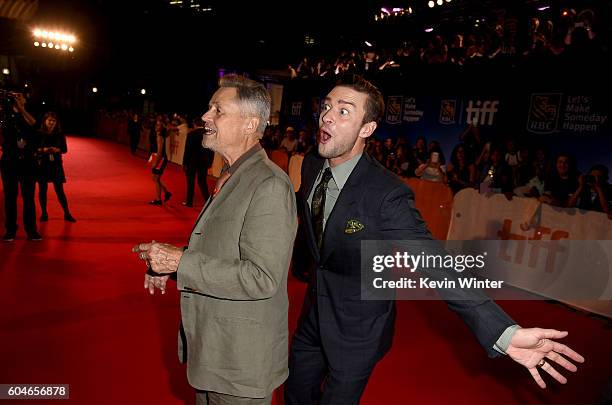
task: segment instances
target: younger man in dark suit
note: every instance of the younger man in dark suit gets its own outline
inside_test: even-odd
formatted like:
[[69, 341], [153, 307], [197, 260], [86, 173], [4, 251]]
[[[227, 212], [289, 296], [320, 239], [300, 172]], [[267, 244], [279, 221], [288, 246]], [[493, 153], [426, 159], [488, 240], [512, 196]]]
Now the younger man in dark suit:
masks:
[[[303, 163], [299, 205], [310, 251], [316, 265], [304, 304], [303, 317], [293, 339], [290, 355], [290, 374], [285, 386], [285, 397], [287, 405], [304, 404], [358, 404], [373, 368], [390, 348], [394, 331], [395, 305], [393, 300], [361, 300], [361, 240], [428, 240], [433, 239], [415, 206], [412, 190], [363, 151], [367, 138], [373, 134], [384, 111], [383, 96], [375, 86], [358, 76], [354, 76], [332, 89], [325, 99], [319, 121], [318, 155], [307, 155]], [[546, 387], [538, 371], [543, 370], [562, 383], [567, 380], [552, 367], [553, 362], [571, 371], [577, 368], [558, 353], [563, 354], [578, 362], [585, 361], [581, 356], [566, 346], [550, 340], [565, 337], [567, 332], [541, 328], [522, 329], [489, 298], [475, 290], [459, 290], [447, 303], [471, 329], [490, 357], [506, 355], [526, 367], [540, 387]]]

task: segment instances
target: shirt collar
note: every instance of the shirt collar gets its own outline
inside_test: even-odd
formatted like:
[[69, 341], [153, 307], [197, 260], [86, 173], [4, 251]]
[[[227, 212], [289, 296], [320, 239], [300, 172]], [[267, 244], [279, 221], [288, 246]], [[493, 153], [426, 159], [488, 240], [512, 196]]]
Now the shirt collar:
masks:
[[[339, 190], [342, 190], [349, 177], [359, 161], [363, 153], [360, 153], [347, 161], [342, 163], [341, 164], [331, 168], [332, 175], [337, 186]], [[329, 159], [326, 159], [323, 166], [323, 170], [330, 166], [329, 163]]]
[[224, 174], [229, 171], [229, 174], [232, 175], [236, 172], [240, 165], [243, 163], [256, 153], [262, 149], [261, 144], [257, 143], [243, 154], [230, 166], [226, 162], [222, 169], [221, 174]]

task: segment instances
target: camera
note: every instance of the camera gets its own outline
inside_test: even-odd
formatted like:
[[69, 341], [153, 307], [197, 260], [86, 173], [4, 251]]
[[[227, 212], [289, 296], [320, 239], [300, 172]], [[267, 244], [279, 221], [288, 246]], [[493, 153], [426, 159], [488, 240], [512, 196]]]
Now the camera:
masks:
[[14, 104], [16, 100], [16, 96], [13, 92], [2, 89], [0, 89], [0, 111], [8, 111]]
[[585, 182], [588, 184], [593, 185], [597, 183], [597, 180], [595, 176], [591, 175], [586, 175], [585, 178]]

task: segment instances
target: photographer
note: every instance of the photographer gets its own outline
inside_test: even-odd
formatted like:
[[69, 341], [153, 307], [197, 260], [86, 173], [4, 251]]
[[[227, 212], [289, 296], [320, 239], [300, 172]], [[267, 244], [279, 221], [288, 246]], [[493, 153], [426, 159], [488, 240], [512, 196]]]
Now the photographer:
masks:
[[36, 167], [34, 155], [35, 149], [35, 134], [32, 128], [37, 121], [25, 110], [25, 99], [22, 93], [6, 92], [4, 95], [2, 105], [4, 120], [2, 127], [2, 156], [0, 160], [0, 170], [3, 184], [4, 196], [6, 233], [2, 240], [9, 242], [15, 239], [17, 228], [17, 195], [20, 187], [23, 203], [23, 218], [24, 226], [28, 236], [28, 240], [43, 240], [37, 230], [35, 202], [34, 196], [35, 192], [35, 181]]
[[589, 175], [581, 175], [578, 180], [579, 185], [577, 189], [569, 199], [568, 207], [576, 207], [580, 209], [608, 213], [610, 212], [610, 204], [612, 200], [612, 194], [608, 182], [608, 167], [599, 164], [593, 166], [589, 171]]

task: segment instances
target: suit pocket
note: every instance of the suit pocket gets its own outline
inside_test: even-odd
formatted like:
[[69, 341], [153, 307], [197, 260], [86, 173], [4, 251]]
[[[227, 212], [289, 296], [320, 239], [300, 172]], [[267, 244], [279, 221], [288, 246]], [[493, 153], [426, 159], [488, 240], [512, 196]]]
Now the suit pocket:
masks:
[[236, 317], [215, 317], [209, 326], [207, 333], [208, 339], [203, 343], [208, 345], [209, 357], [212, 368], [236, 370], [243, 372], [260, 372], [265, 369], [262, 364], [269, 355], [269, 343], [262, 324], [255, 319]]

